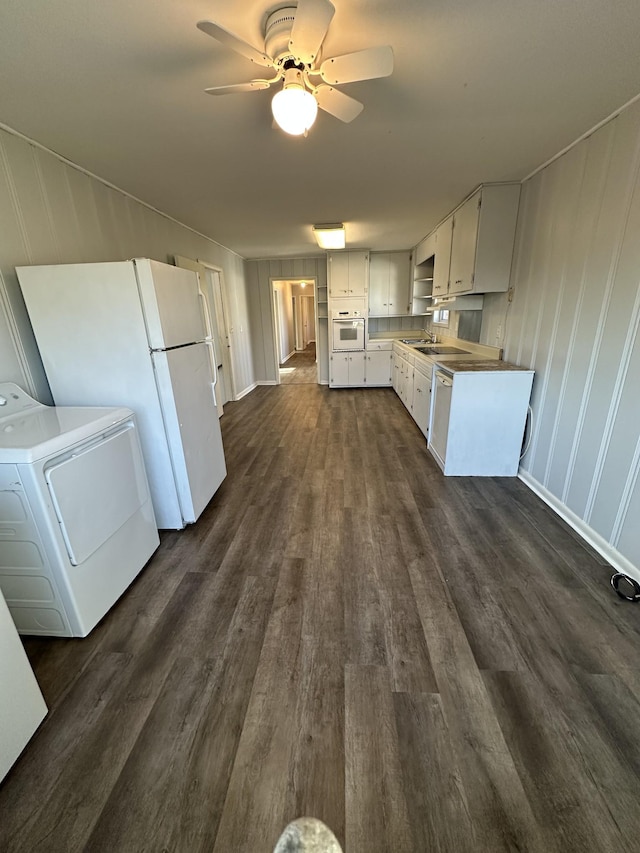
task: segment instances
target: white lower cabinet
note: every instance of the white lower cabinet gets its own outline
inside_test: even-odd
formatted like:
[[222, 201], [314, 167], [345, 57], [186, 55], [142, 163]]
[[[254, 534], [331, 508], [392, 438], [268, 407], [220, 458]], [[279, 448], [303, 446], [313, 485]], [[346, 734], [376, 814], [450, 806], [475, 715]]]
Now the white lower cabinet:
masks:
[[330, 358], [330, 387], [365, 386], [365, 352], [341, 353], [333, 352]]
[[429, 425], [429, 419], [431, 403], [431, 369], [425, 366], [424, 367], [416, 365], [414, 371], [414, 380], [413, 409], [412, 414], [416, 423], [425, 437], [428, 437]]
[[392, 352], [389, 350], [383, 351], [367, 351], [365, 354], [365, 377], [367, 386], [390, 386], [392, 383]]
[[406, 408], [411, 412], [413, 408], [414, 390], [414, 365], [406, 361], [406, 363], [401, 392], [401, 398]]
[[431, 405], [431, 379], [433, 363], [421, 356], [414, 355], [398, 344], [394, 344], [393, 359], [393, 385], [394, 389], [412, 416], [424, 436], [428, 439]]
[[397, 352], [393, 352], [392, 357], [392, 386], [395, 392], [399, 395], [399, 391], [401, 379], [401, 368], [403, 360]]

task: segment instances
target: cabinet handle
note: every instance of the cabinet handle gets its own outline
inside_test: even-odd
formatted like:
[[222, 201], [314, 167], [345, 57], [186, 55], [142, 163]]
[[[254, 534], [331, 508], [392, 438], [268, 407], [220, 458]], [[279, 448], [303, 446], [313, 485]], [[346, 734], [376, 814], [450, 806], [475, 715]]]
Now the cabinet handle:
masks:
[[461, 284], [462, 282], [462, 280], [456, 280], [455, 284], [456, 283], [457, 284]]

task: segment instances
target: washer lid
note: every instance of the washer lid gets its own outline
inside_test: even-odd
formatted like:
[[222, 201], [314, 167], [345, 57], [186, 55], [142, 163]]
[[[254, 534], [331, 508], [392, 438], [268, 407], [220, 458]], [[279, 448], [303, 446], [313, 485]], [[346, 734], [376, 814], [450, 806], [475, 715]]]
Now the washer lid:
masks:
[[39, 405], [33, 408], [0, 419], [0, 463], [31, 463], [64, 450], [97, 434], [109, 429], [114, 425], [130, 418], [133, 414], [131, 410], [123, 407], [50, 407]]

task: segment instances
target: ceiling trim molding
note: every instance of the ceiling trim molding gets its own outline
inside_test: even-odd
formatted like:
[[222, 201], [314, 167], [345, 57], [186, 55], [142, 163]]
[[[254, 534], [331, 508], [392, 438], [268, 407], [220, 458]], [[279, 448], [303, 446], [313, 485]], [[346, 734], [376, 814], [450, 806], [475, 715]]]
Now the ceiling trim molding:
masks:
[[609, 115], [580, 136], [564, 148], [535, 169], [521, 180], [522, 184], [527, 181], [554, 162], [605, 125], [614, 119], [637, 101], [640, 100], [640, 93], [633, 97]]

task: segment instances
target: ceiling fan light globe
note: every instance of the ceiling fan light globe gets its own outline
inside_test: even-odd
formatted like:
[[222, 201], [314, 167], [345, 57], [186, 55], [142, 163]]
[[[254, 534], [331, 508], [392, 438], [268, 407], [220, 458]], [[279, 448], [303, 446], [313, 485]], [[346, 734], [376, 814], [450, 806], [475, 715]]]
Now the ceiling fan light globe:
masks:
[[302, 135], [314, 124], [317, 114], [318, 106], [315, 98], [309, 91], [297, 86], [291, 86], [284, 89], [276, 94], [272, 100], [272, 112], [276, 122], [282, 130], [291, 135]]

